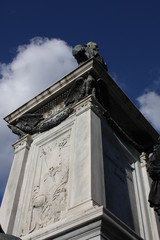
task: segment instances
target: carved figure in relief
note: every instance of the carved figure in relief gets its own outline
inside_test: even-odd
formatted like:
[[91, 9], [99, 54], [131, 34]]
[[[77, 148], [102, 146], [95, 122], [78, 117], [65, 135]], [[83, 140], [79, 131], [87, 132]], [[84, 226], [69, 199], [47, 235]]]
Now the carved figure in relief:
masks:
[[65, 102], [65, 104], [66, 106], [72, 103], [76, 103], [83, 99], [84, 98], [90, 95], [96, 96], [95, 95], [95, 90], [96, 80], [89, 74], [87, 78], [80, 77], [77, 79], [75, 81], [69, 93]]
[[53, 167], [53, 166], [49, 168], [49, 170], [44, 179], [44, 182], [47, 181], [48, 178], [51, 177], [53, 181], [56, 181], [55, 178], [56, 173], [59, 172], [60, 172], [60, 167], [59, 166]]
[[108, 90], [106, 85], [104, 81], [100, 78], [96, 80], [93, 76], [89, 73], [87, 78], [81, 77], [80, 77], [77, 79], [76, 79], [71, 88], [68, 94], [65, 104], [67, 106], [70, 104], [75, 104], [79, 102], [81, 100], [90, 95], [91, 95], [98, 100], [101, 105], [106, 109], [109, 109], [109, 105]]
[[32, 217], [32, 219], [29, 232], [32, 232], [33, 230], [41, 228], [42, 224], [42, 219], [39, 217], [44, 205], [46, 200], [46, 196], [42, 194], [39, 194], [40, 188], [39, 186], [35, 186], [33, 190], [33, 195], [32, 199], [33, 209], [31, 219]]
[[[33, 211], [32, 222], [32, 226], [34, 225], [34, 229], [33, 227], [29, 230], [36, 229], [38, 229], [43, 227], [51, 223], [58, 221], [60, 218], [61, 212], [65, 211], [66, 203], [66, 188], [65, 186], [68, 180], [68, 172], [63, 175], [63, 176], [61, 180], [57, 185], [55, 181], [52, 182], [52, 186], [53, 187], [49, 186], [48, 193], [45, 195], [40, 194], [36, 196], [33, 200]], [[56, 176], [54, 175], [49, 175], [49, 177], [53, 178]], [[44, 180], [46, 183], [46, 178]], [[48, 186], [48, 181], [47, 184]]]
[[33, 189], [32, 198], [32, 210], [30, 222], [29, 228], [29, 232], [42, 228], [59, 220], [63, 214], [66, 210], [67, 198], [67, 185], [69, 173], [69, 154], [68, 147], [69, 147], [68, 143], [70, 136], [66, 134], [66, 137], [60, 139], [60, 141], [53, 144], [46, 145], [46, 148], [42, 148], [41, 152], [42, 164], [42, 172], [40, 180], [39, 185], [35, 185]]

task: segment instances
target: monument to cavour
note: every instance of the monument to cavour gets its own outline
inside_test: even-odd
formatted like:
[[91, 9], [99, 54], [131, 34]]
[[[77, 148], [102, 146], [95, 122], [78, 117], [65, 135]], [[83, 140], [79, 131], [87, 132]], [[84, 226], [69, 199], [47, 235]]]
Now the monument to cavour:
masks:
[[[0, 222], [4, 231], [25, 240], [37, 240], [51, 239], [62, 240], [88, 239], [97, 240], [101, 239], [114, 240], [134, 239], [159, 240], [159, 223], [158, 216], [154, 210], [158, 212], [160, 204], [158, 171], [158, 157], [159, 145], [153, 148], [157, 144], [158, 134], [108, 74], [107, 65], [99, 54], [97, 45], [91, 42], [86, 45], [78, 45], [73, 49], [73, 53], [79, 65], [77, 68], [9, 115], [5, 119], [8, 123], [13, 133], [17, 134], [20, 138], [13, 146], [15, 150], [14, 158], [1, 207]], [[151, 207], [149, 206], [148, 197], [150, 191], [150, 201]], [[152, 158], [147, 156], [153, 152]], [[151, 177], [148, 176], [148, 171]]]

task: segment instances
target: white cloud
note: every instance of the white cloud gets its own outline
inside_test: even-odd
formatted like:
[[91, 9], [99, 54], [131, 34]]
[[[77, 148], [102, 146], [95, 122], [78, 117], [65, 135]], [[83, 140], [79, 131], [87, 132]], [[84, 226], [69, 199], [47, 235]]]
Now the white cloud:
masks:
[[12, 151], [11, 144], [15, 141], [16, 137], [8, 128], [6, 124], [2, 119], [8, 114], [52, 84], [68, 73], [75, 68], [77, 64], [71, 53], [72, 49], [65, 42], [61, 40], [36, 37], [37, 38], [32, 39], [28, 45], [19, 46], [17, 52], [16, 56], [11, 63], [7, 64], [3, 63], [0, 63], [0, 131], [1, 135], [0, 144], [0, 153], [1, 151], [0, 160], [1, 167], [0, 170], [0, 193], [2, 192], [7, 178], [11, 163], [13, 157], [11, 153]]
[[137, 100], [140, 106], [139, 108], [142, 113], [155, 128], [158, 131], [160, 131], [160, 95], [159, 95], [154, 91], [148, 91], [150, 92], [146, 92], [137, 98]]

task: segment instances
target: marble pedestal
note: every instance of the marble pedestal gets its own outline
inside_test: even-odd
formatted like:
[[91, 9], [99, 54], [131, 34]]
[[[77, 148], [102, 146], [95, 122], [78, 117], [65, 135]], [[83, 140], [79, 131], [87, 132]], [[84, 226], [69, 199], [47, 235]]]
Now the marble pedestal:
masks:
[[[19, 237], [25, 240], [38, 240], [53, 239], [60, 240], [91, 239], [95, 240], [104, 239], [110, 240], [133, 239], [158, 240], [159, 236], [156, 218], [153, 211], [148, 207], [147, 196], [149, 189], [149, 183], [147, 174], [139, 158], [140, 153], [131, 141], [124, 140], [124, 133], [119, 134], [120, 130], [118, 124], [113, 127], [107, 119], [105, 114], [106, 110], [97, 100], [94, 96], [90, 95], [72, 105], [72, 113], [64, 120], [54, 127], [47, 131], [30, 135], [26, 135], [14, 144], [15, 152], [14, 160], [12, 166], [1, 208], [1, 223], [4, 231]], [[64, 95], [63, 91], [67, 89], [69, 78], [74, 82], [75, 77], [84, 74], [92, 69], [99, 76], [105, 74], [101, 66], [97, 65], [93, 66], [94, 61], [90, 60], [86, 64], [82, 66], [68, 77], [66, 77], [21, 108], [21, 112], [25, 112], [33, 110], [37, 111], [41, 108], [45, 116], [51, 116], [69, 106], [64, 106]], [[118, 107], [123, 95], [114, 85], [108, 76], [108, 87], [111, 91], [110, 95], [115, 97], [113, 103], [117, 102]], [[130, 128], [135, 127], [137, 131], [139, 126], [148, 126], [144, 119], [141, 120], [134, 118], [131, 123], [127, 123]], [[19, 115], [20, 110], [7, 117], [8, 121], [14, 122]], [[139, 116], [135, 109], [129, 114], [135, 113]], [[111, 113], [116, 117], [116, 111]], [[128, 106], [124, 106], [124, 113]], [[50, 101], [52, 96], [53, 100], [51, 105]], [[152, 132], [154, 133], [153, 129], [147, 128]], [[119, 131], [114, 131], [116, 126]], [[47, 98], [49, 100], [46, 107]], [[125, 118], [123, 115], [122, 123]], [[52, 90], [54, 97], [51, 95]], [[48, 108], [51, 109], [49, 113]]]

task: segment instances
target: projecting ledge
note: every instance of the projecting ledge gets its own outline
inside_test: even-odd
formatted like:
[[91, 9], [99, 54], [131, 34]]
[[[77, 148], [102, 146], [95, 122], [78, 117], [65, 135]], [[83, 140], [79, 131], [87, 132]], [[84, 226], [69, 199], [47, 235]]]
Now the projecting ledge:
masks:
[[[82, 214], [77, 215], [76, 217], [74, 216], [67, 218], [54, 224], [30, 234], [21, 239], [26, 240], [32, 239], [33, 240], [40, 239], [38, 240], [51, 239], [59, 240], [61, 239], [66, 240], [74, 238], [77, 239], [91, 239], [95, 237], [99, 237], [102, 236], [110, 240], [130, 240], [128, 239], [135, 240], [142, 240], [142, 238], [140, 237], [133, 231], [117, 218], [109, 211], [101, 207], [94, 206], [96, 207], [89, 210]], [[100, 237], [95, 239], [101, 239]]]

